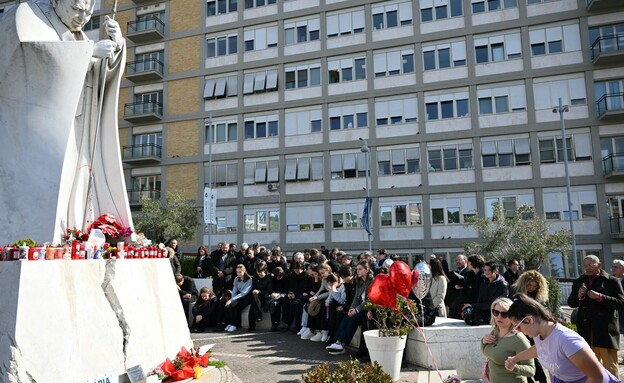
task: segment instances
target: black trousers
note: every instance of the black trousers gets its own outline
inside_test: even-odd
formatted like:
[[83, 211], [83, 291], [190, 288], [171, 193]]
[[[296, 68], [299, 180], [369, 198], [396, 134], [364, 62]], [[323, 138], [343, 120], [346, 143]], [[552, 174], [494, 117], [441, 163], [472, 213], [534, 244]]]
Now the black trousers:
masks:
[[282, 318], [282, 312], [283, 302], [285, 298], [277, 298], [269, 300], [267, 304], [271, 318], [271, 322], [273, 326], [278, 326]]
[[227, 307], [225, 323], [226, 324], [232, 325], [237, 327], [241, 327], [241, 312], [250, 304], [251, 300], [250, 293], [240, 298], [235, 301], [232, 301], [229, 307]]

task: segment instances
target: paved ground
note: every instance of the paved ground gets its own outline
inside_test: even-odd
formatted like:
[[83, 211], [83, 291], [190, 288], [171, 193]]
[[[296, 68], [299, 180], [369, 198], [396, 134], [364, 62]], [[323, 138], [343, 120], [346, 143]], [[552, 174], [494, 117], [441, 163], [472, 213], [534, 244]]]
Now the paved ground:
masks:
[[[324, 362], [335, 363], [349, 358], [348, 353], [340, 356], [331, 356], [324, 349], [324, 343], [302, 340], [291, 332], [247, 332], [240, 330], [232, 334], [208, 332], [201, 334], [192, 334], [193, 343], [197, 346], [214, 343], [213, 354], [216, 359], [226, 361], [228, 366], [223, 369], [214, 369], [207, 372], [201, 381], [207, 383], [260, 383], [269, 382], [273, 383], [302, 382], [301, 376], [309, 369]], [[424, 370], [404, 363], [399, 382], [440, 383], [437, 372]], [[624, 365], [620, 365], [620, 376], [624, 378]], [[443, 378], [449, 375], [452, 371], [442, 371]], [[624, 350], [619, 351], [620, 361], [624, 357]]]
[[[325, 351], [323, 343], [306, 340], [302, 340], [292, 332], [253, 332], [249, 333], [242, 330], [232, 334], [208, 332], [201, 334], [192, 334], [193, 343], [197, 346], [214, 343], [213, 354], [214, 358], [227, 361], [227, 368], [220, 371], [210, 371], [201, 381], [226, 383], [269, 382], [273, 383], [302, 382], [301, 376], [309, 369], [325, 362], [334, 363], [349, 359], [349, 353], [338, 356], [331, 356]], [[403, 366], [400, 382], [439, 382], [438, 378], [429, 377], [430, 372], [411, 366]], [[442, 372], [447, 376], [449, 372]]]

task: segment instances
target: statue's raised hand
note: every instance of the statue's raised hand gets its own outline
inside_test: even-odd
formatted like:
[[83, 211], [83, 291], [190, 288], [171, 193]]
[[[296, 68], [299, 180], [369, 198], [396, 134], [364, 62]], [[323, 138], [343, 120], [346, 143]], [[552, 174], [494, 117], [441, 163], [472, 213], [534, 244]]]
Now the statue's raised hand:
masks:
[[123, 47], [124, 42], [120, 27], [117, 21], [113, 19], [108, 16], [105, 16], [104, 26], [108, 35], [110, 39], [116, 43], [119, 48]]

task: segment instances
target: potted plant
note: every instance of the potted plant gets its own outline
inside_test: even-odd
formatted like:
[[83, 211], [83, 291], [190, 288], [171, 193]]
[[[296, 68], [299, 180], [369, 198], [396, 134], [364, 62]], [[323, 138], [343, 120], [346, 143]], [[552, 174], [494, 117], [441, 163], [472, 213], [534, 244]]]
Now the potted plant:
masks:
[[367, 302], [365, 308], [373, 313], [373, 321], [375, 322], [377, 329], [365, 331], [363, 335], [365, 339], [371, 360], [380, 364], [384, 370], [391, 376], [393, 381], [397, 381], [399, 379], [404, 350], [406, 346], [407, 336], [413, 328], [413, 324], [418, 307], [414, 301], [402, 298], [396, 299], [396, 308], [375, 304], [371, 302]]
[[356, 360], [352, 359], [348, 361], [338, 362], [336, 368], [332, 371], [328, 363], [321, 364], [308, 371], [302, 376], [303, 382], [308, 383], [327, 383], [325, 382], [340, 383], [367, 382], [370, 383], [391, 383], [392, 379], [381, 367], [377, 362], [369, 363], [362, 365]]

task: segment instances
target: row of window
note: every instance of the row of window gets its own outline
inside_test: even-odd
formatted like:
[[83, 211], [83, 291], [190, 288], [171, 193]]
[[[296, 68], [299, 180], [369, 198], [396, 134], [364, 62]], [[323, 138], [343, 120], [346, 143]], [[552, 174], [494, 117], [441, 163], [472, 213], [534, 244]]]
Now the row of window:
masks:
[[[535, 57], [548, 54], [554, 54], [577, 51], [581, 50], [580, 30], [577, 22], [547, 26], [532, 27], [529, 31], [529, 38], [531, 49], [531, 56]], [[476, 64], [510, 60], [522, 58], [521, 37], [520, 30], [512, 30], [503, 33], [499, 32], [473, 36], [473, 45]], [[466, 38], [447, 41], [423, 43], [423, 60], [425, 70], [439, 69], [466, 65]], [[286, 45], [290, 45], [319, 40], [318, 19], [313, 19], [284, 24], [284, 41]], [[244, 30], [244, 52], [255, 51], [276, 47], [278, 46], [277, 25]], [[238, 35], [236, 31], [207, 36], [207, 58], [230, 55], [238, 53]], [[340, 35], [363, 32], [363, 28], [350, 21], [358, 12], [345, 13], [345, 20], [339, 17], [335, 20], [328, 20], [328, 38]], [[341, 28], [346, 24], [350, 29], [343, 31], [334, 28]]]
[[[536, 110], [550, 109], [554, 105], [558, 105], [558, 98], [562, 97], [564, 103], [574, 106], [587, 104], [585, 81], [583, 73], [567, 75], [533, 79], [534, 104]], [[476, 92], [478, 107], [478, 115], [482, 116], [522, 111], [526, 111], [526, 88], [523, 80], [513, 82], [478, 85]], [[453, 89], [424, 92], [425, 120], [429, 121], [434, 120], [468, 117], [470, 113], [469, 101], [470, 96], [468, 87]], [[377, 126], [384, 125], [416, 122], [418, 117], [418, 98], [414, 95], [397, 96], [375, 99], [375, 118]], [[279, 76], [277, 70], [270, 69], [244, 73], [243, 95], [277, 91], [279, 86]], [[286, 67], [286, 90], [318, 86], [322, 80], [319, 64]], [[354, 81], [365, 75], [365, 58], [334, 61], [328, 72], [330, 83]], [[204, 99], [214, 99], [238, 96], [238, 75], [226, 75], [222, 77], [207, 79], [204, 86]], [[622, 80], [613, 80], [606, 82], [595, 82], [596, 100], [608, 93], [618, 94], [623, 86]], [[330, 128], [335, 129], [334, 122], [330, 115]], [[620, 109], [617, 104], [610, 104], [611, 109]], [[357, 127], [365, 127], [369, 124], [358, 124]], [[617, 103], [620, 99], [615, 99], [608, 102]]]
[[[403, 2], [391, 1], [374, 4], [372, 9], [373, 23], [376, 29], [389, 28], [412, 23], [412, 7], [411, 2]], [[463, 16], [462, 0], [420, 0], [420, 22], [425, 22]], [[471, 9], [473, 14], [476, 14], [514, 8], [518, 6], [517, 0], [472, 0]], [[211, 17], [238, 11], [238, 0], [208, 0], [207, 5], [207, 16]], [[245, 0], [243, 9], [251, 9], [276, 4], [276, 0]], [[526, 4], [530, 5], [545, 2], [553, 2], [559, 0], [526, 0]]]
[[[379, 198], [379, 210], [371, 215], [379, 228], [419, 226], [428, 218], [430, 225], [443, 225], [464, 224], [477, 215], [477, 201], [475, 193], [466, 193], [458, 195], [446, 196], [433, 195], [429, 196], [429, 217], [424, 217], [422, 196]], [[566, 191], [560, 188], [546, 189], [542, 192], [544, 218], [553, 221], [566, 221], [571, 213], [573, 220], [597, 220], [597, 199], [594, 187], [578, 186], [571, 191], [572, 212], [568, 210]], [[326, 223], [323, 203], [286, 203], [286, 231], [324, 230]], [[361, 217], [364, 204], [360, 201], [331, 201], [331, 229], [361, 229]], [[534, 205], [533, 191], [522, 191], [518, 193], [495, 193], [484, 197], [485, 217], [493, 218], [494, 206], [502, 206], [506, 217], [514, 216], [518, 207], [525, 204]], [[278, 207], [244, 208], [245, 232], [280, 231], [280, 213]], [[224, 207], [217, 210], [217, 232], [237, 232], [237, 210]]]
[[[463, 143], [429, 143], [421, 153], [420, 145], [404, 148], [381, 148], [376, 151], [376, 170], [379, 177], [391, 175], [416, 174], [421, 173], [421, 154], [426, 155], [426, 172], [469, 170], [476, 168], [473, 161], [474, 156], [472, 142]], [[480, 144], [482, 168], [499, 168], [528, 165], [532, 164], [528, 137], [524, 138], [503, 138], [499, 139], [483, 138]], [[285, 161], [283, 180], [290, 182], [323, 180], [324, 173], [323, 158], [321, 154], [305, 156], [287, 157]], [[361, 152], [332, 153], [329, 158], [331, 179], [357, 178], [366, 176], [366, 155]], [[278, 159], [244, 160], [244, 185], [280, 182], [280, 168]], [[575, 133], [566, 138], [568, 160], [573, 162], [592, 160], [590, 133]], [[556, 136], [540, 136], [538, 140], [539, 160], [541, 164], [563, 162], [563, 141]], [[215, 186], [233, 186], [238, 184], [238, 162], [231, 161], [213, 163], [213, 181]], [[224, 123], [221, 127], [225, 129], [232, 125]], [[263, 131], [266, 135], [266, 125]], [[258, 134], [257, 126], [254, 132]]]

